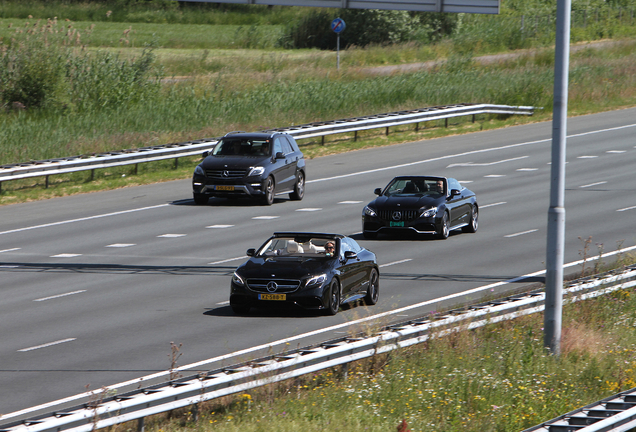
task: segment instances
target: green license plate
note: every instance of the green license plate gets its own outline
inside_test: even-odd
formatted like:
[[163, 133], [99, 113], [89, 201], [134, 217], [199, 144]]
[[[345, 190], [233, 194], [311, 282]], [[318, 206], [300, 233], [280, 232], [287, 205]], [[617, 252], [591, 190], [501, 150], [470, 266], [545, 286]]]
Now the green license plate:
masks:
[[404, 227], [404, 222], [402, 221], [398, 222], [390, 221], [390, 227]]
[[286, 301], [286, 294], [259, 294], [259, 299], [262, 300]]
[[224, 191], [234, 191], [234, 186], [217, 185], [216, 187], [215, 185], [215, 190]]

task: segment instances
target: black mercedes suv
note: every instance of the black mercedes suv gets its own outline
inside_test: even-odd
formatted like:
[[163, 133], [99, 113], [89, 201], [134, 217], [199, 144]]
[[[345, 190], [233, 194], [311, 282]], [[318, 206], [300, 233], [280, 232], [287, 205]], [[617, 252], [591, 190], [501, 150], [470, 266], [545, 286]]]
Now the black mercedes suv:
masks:
[[206, 204], [210, 197], [249, 197], [259, 199], [264, 205], [272, 205], [275, 195], [289, 193], [291, 200], [300, 200], [304, 197], [305, 181], [305, 158], [293, 137], [289, 134], [280, 132], [262, 133], [230, 132], [220, 139], [212, 151], [203, 153], [204, 160], [195, 168], [193, 179], [193, 197], [196, 204]]

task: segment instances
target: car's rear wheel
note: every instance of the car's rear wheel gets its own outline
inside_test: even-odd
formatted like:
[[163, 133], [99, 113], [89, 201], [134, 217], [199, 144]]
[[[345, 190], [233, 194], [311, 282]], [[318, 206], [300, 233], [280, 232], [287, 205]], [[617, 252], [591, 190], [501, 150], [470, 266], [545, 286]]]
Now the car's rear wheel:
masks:
[[290, 193], [290, 199], [293, 200], [302, 200], [304, 196], [305, 184], [305, 177], [303, 172], [301, 171], [300, 170], [297, 176], [296, 181], [294, 188], [294, 192]]
[[339, 283], [337, 279], [333, 279], [330, 284], [329, 289], [329, 297], [328, 304], [325, 312], [329, 315], [336, 315], [340, 307], [340, 300], [341, 296], [340, 291], [340, 287]]
[[470, 220], [468, 225], [462, 229], [465, 232], [470, 233], [474, 233], [477, 231], [478, 227], [478, 210], [477, 206], [473, 206], [472, 208]]
[[369, 278], [369, 282], [366, 295], [364, 301], [366, 305], [374, 305], [377, 303], [379, 296], [379, 276], [377, 270], [373, 269]]
[[250, 309], [250, 305], [249, 304], [245, 304], [230, 302], [230, 306], [232, 310], [235, 314], [244, 314], [248, 313]]
[[450, 225], [449, 221], [448, 214], [447, 212], [444, 212], [438, 233], [437, 232], [437, 237], [441, 239], [446, 239], [449, 237], [450, 229]]
[[199, 205], [203, 205], [208, 203], [209, 198], [208, 196], [204, 194], [195, 193], [194, 192], [193, 197], [195, 204]]
[[274, 182], [271, 176], [266, 179], [263, 192], [264, 190], [263, 204], [268, 205], [272, 205], [274, 200]]

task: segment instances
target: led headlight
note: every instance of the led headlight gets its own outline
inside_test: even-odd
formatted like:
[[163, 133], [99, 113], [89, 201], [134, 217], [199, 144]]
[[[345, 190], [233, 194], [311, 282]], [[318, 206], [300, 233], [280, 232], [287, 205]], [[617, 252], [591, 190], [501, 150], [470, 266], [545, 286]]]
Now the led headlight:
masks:
[[242, 278], [235, 272], [234, 273], [232, 278], [232, 282], [240, 286], [244, 286], [245, 284]]
[[203, 168], [199, 165], [197, 165], [194, 171], [194, 174], [197, 175], [205, 176], [205, 172]]
[[265, 169], [265, 168], [261, 166], [258, 166], [254, 167], [250, 167], [250, 172], [249, 170], [248, 176], [259, 176], [263, 174]]
[[433, 217], [437, 214], [437, 207], [432, 207], [434, 208], [421, 208], [420, 211], [420, 217], [428, 218]]
[[368, 206], [365, 206], [364, 209], [364, 214], [369, 216], [376, 217], [377, 215], [375, 210]]
[[325, 282], [326, 278], [326, 274], [320, 274], [322, 275], [315, 276], [308, 279], [305, 285], [307, 287], [319, 286], [323, 284]]

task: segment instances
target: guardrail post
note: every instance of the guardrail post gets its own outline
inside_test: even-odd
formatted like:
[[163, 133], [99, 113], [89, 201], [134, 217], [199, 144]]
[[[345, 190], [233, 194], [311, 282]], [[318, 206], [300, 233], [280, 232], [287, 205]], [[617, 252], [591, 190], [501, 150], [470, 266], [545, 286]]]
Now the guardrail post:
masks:
[[47, 176], [49, 175], [45, 176], [45, 188], [48, 188], [49, 186], [49, 176]]
[[178, 162], [179, 158], [175, 158], [174, 167], [174, 169], [177, 169], [178, 167]]
[[389, 127], [387, 126], [386, 128], [385, 135], [388, 136], [389, 134]]
[[144, 432], [145, 428], [145, 419], [146, 418], [142, 417], [138, 419], [137, 426], [137, 432]]
[[138, 173], [138, 164], [137, 162], [134, 166], [134, 175], [137, 175]]
[[94, 180], [94, 176], [95, 170], [93, 169], [91, 169], [90, 181], [93, 181]]
[[448, 128], [448, 118], [445, 118], [445, 128]]
[[476, 116], [474, 113], [472, 116], [472, 123], [475, 123]]
[[354, 133], [354, 142], [357, 141], [358, 136], [358, 132], [357, 129]]
[[2, 192], [2, 183], [0, 180], [0, 195]]

